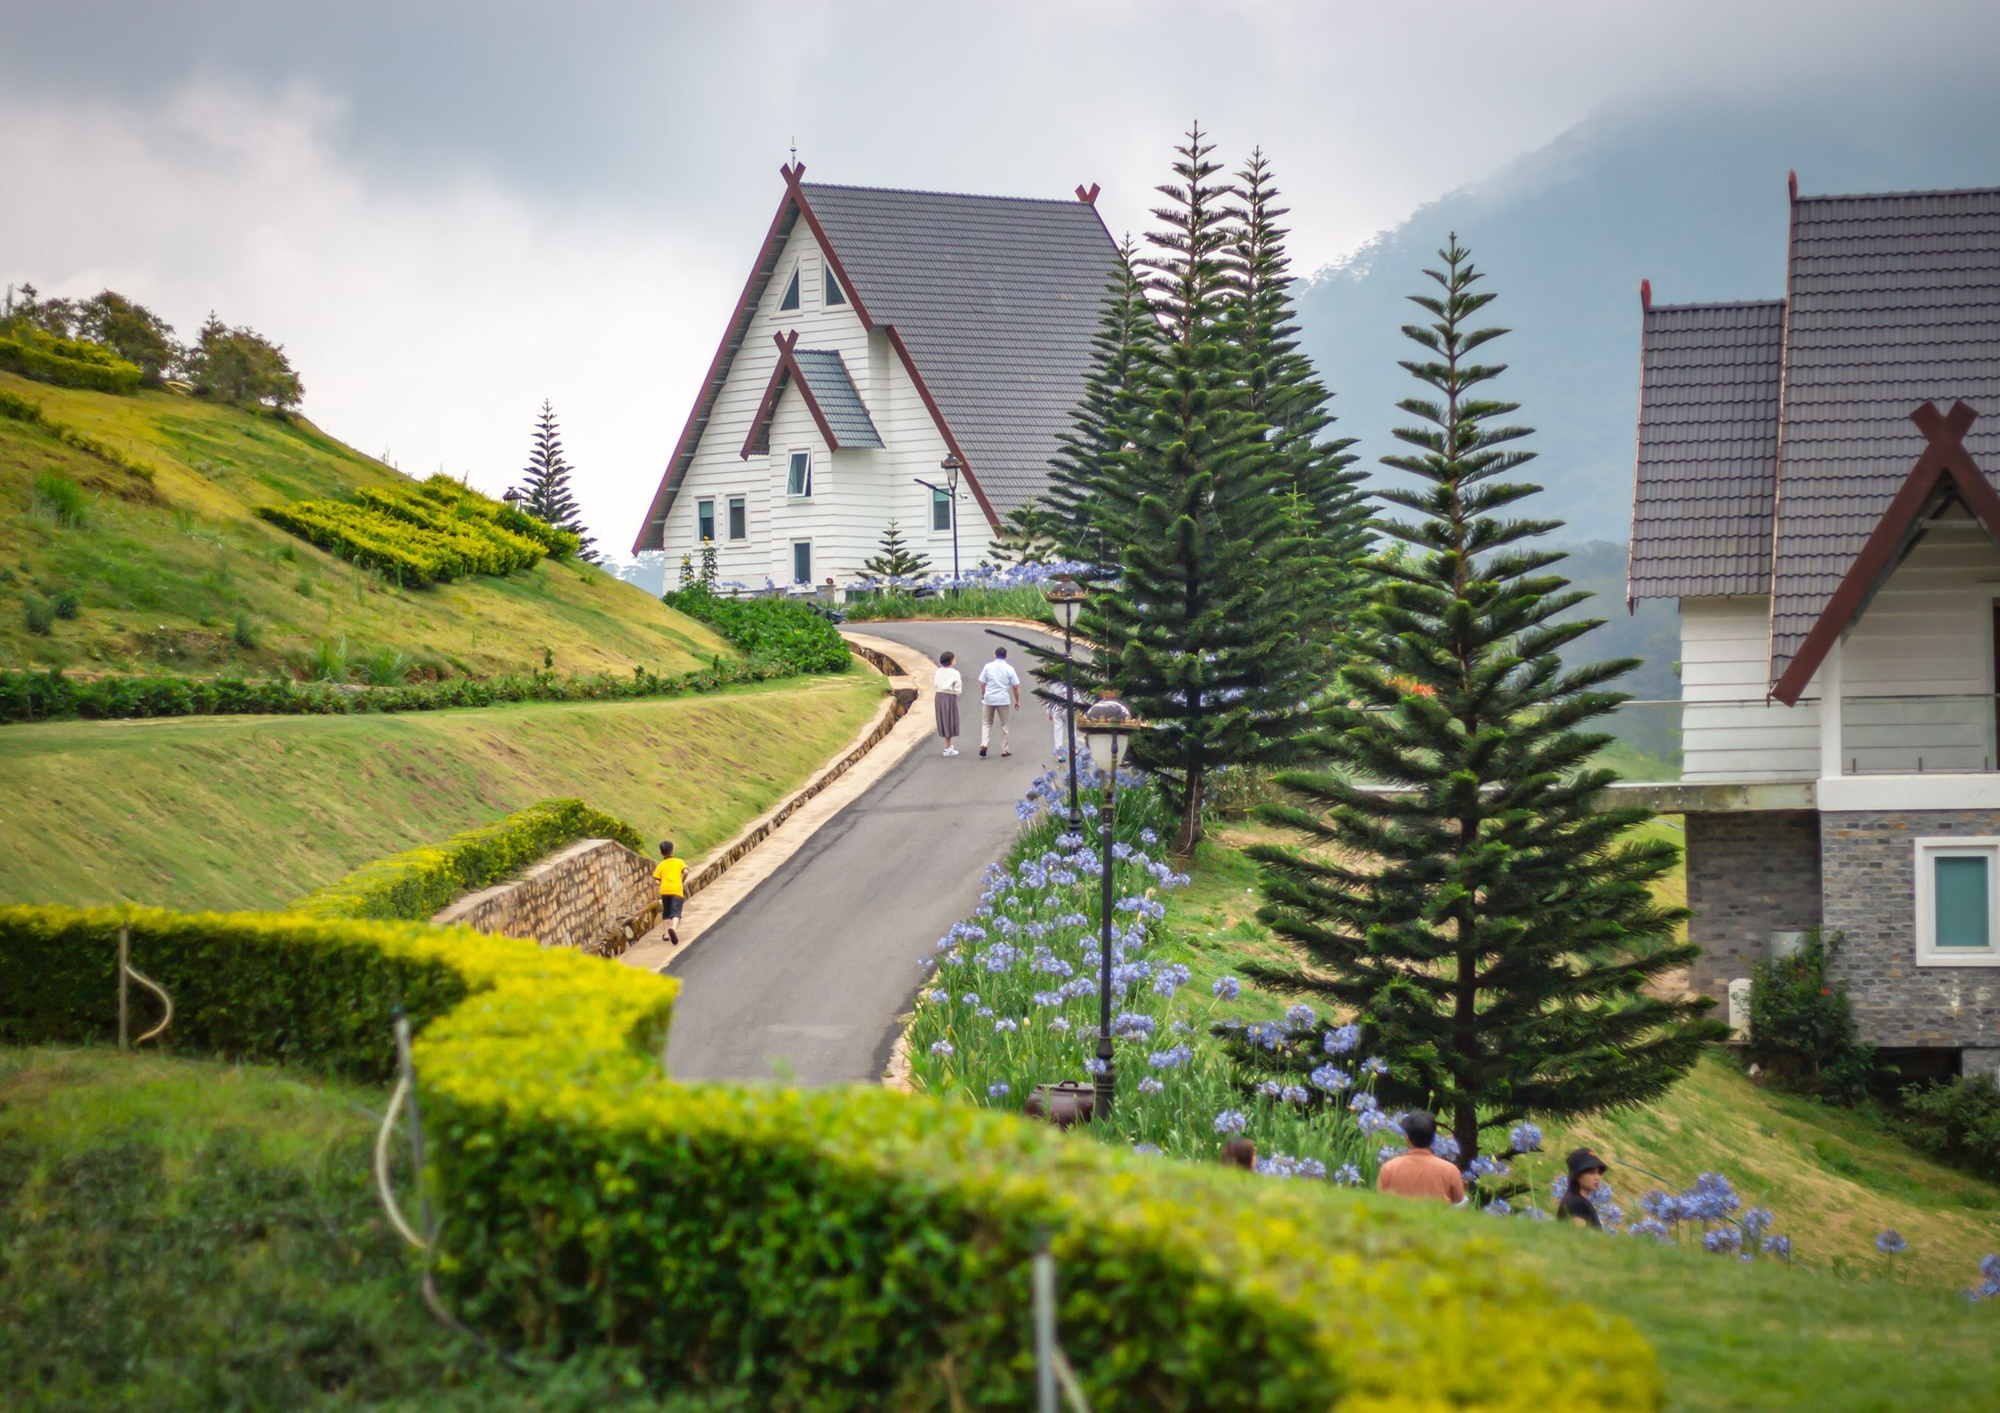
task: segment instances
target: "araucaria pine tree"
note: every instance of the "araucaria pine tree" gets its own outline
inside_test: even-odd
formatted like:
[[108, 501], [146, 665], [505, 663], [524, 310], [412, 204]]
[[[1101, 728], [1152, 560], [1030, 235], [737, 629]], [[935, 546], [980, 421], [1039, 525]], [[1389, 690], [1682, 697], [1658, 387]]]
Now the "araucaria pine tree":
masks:
[[1128, 235], [1119, 250], [1119, 257], [1102, 304], [1100, 326], [1093, 338], [1092, 362], [1068, 430], [1058, 435], [1060, 450], [1050, 461], [1047, 487], [1041, 495], [1016, 512], [1011, 528], [1024, 539], [1049, 545], [1059, 558], [1090, 565], [1095, 577], [1116, 573], [1124, 537], [1098, 487], [1119, 476], [1122, 454], [1140, 410], [1140, 391], [1145, 349], [1159, 337], [1160, 327], [1148, 300], [1134, 244]]
[[1154, 212], [1162, 227], [1146, 237], [1154, 252], [1141, 263], [1161, 331], [1134, 346], [1141, 359], [1130, 443], [1096, 487], [1104, 515], [1123, 540], [1119, 582], [1094, 594], [1085, 615], [1084, 634], [1103, 647], [1098, 671], [1154, 729], [1135, 742], [1135, 759], [1165, 785], [1181, 817], [1175, 850], [1190, 853], [1200, 838], [1207, 776], [1221, 766], [1295, 763], [1312, 720], [1308, 702], [1318, 690], [1301, 624], [1299, 558], [1307, 551], [1286, 511], [1285, 480], [1248, 399], [1239, 347], [1229, 338], [1230, 304], [1242, 291], [1235, 189], [1218, 180], [1211, 145], [1197, 127], [1177, 151], [1174, 182], [1157, 188], [1168, 201]]
[[1231, 307], [1230, 337], [1240, 346], [1248, 404], [1253, 414], [1269, 427], [1270, 450], [1292, 506], [1296, 532], [1313, 542], [1302, 571], [1309, 574], [1316, 640], [1332, 660], [1334, 642], [1358, 606], [1367, 576], [1356, 566], [1369, 549], [1369, 510], [1361, 491], [1362, 476], [1355, 468], [1354, 439], [1327, 437], [1334, 420], [1327, 406], [1332, 396], [1299, 346], [1282, 218], [1274, 177], [1260, 148], [1238, 174], [1244, 217], [1237, 251], [1243, 288]]
[[897, 520], [890, 518], [876, 555], [864, 560], [861, 567], [868, 574], [881, 579], [918, 577], [928, 573], [930, 566], [928, 557], [911, 549], [902, 538]]
[[[1480, 1151], [1480, 1134], [1533, 1117], [1568, 1117], [1646, 1101], [1664, 1092], [1723, 1028], [1703, 1017], [1709, 1001], [1664, 998], [1646, 983], [1690, 962], [1697, 949], [1672, 939], [1687, 910], [1658, 903], [1650, 888], [1678, 859], [1673, 844], [1634, 836], [1647, 811], [1607, 805], [1603, 793], [1615, 774], [1593, 762], [1611, 737], [1584, 728], [1626, 699], [1605, 685], [1637, 664], [1629, 659], [1566, 668], [1557, 655], [1597, 623], [1559, 617], [1586, 597], [1549, 570], [1565, 556], [1533, 544], [1561, 522], [1509, 518], [1504, 512], [1539, 488], [1505, 479], [1533, 455], [1518, 446], [1527, 429], [1504, 422], [1516, 408], [1485, 389], [1504, 369], [1473, 356], [1504, 330], [1473, 325], [1491, 296], [1455, 236], [1431, 276], [1437, 292], [1412, 297], [1431, 319], [1403, 330], [1422, 350], [1403, 365], [1427, 391], [1398, 405], [1419, 424], [1394, 433], [1410, 450], [1381, 460], [1417, 483], [1376, 493], [1399, 512], [1376, 526], [1405, 550], [1371, 560], [1378, 584], [1337, 700], [1327, 707], [1323, 748], [1332, 769], [1279, 776], [1297, 803], [1270, 807], [1266, 816], [1299, 832], [1307, 848], [1260, 847], [1267, 922], [1300, 947], [1309, 966], [1282, 974], [1285, 987], [1315, 993], [1363, 1023], [1371, 1050], [1393, 1064], [1378, 1090], [1388, 1101], [1436, 1108], [1468, 1161]], [[1297, 1067], [1303, 1056], [1238, 1047], [1251, 1063]]]
[[524, 469], [519, 508], [549, 525], [576, 533], [582, 542], [578, 557], [588, 562], [595, 562], [592, 537], [587, 534], [569, 483], [572, 470], [564, 457], [553, 406], [546, 399], [537, 421], [529, 465]]

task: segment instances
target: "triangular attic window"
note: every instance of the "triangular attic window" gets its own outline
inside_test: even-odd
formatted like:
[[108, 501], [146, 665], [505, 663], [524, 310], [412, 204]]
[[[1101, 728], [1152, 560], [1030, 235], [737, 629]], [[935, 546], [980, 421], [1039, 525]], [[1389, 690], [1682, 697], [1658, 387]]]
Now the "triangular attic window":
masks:
[[845, 304], [847, 299], [831, 268], [827, 267], [823, 272], [824, 278], [823, 303], [826, 307]]
[[780, 310], [796, 310], [800, 308], [801, 299], [800, 272], [795, 268], [779, 305]]

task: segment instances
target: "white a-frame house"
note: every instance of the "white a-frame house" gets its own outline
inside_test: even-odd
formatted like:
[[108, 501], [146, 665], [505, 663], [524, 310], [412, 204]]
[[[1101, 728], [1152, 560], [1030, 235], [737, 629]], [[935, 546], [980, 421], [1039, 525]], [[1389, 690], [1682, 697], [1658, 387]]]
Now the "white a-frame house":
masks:
[[644, 521], [634, 551], [665, 550], [671, 567], [707, 541], [716, 545], [719, 578], [749, 587], [853, 580], [893, 517], [906, 540], [944, 571], [950, 566], [954, 508], [948, 496], [918, 482], [944, 485], [939, 463], [954, 455], [963, 465], [956, 507], [961, 557], [968, 569], [986, 553], [1005, 516], [1040, 492], [1083, 382], [1117, 251], [1087, 188], [1064, 200], [1002, 198], [805, 183], [798, 164], [782, 167], [785, 193]]

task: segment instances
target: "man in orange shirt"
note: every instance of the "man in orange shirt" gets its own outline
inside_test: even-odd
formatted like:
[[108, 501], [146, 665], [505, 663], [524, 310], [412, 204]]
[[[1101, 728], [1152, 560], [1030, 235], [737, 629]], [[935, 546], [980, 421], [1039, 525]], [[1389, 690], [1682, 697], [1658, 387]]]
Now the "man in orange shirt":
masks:
[[1407, 1151], [1391, 1158], [1380, 1166], [1377, 1183], [1378, 1191], [1413, 1198], [1445, 1201], [1454, 1205], [1464, 1202], [1466, 1195], [1463, 1177], [1455, 1164], [1438, 1157], [1431, 1151], [1436, 1131], [1436, 1120], [1428, 1111], [1416, 1110], [1402, 1114], [1399, 1123], [1409, 1144]]

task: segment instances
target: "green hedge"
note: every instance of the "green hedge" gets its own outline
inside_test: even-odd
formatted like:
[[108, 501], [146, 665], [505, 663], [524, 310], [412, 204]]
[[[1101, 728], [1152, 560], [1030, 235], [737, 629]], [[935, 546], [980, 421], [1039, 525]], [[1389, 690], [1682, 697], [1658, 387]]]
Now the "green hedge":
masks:
[[67, 386], [120, 394], [134, 392], [140, 384], [143, 370], [100, 345], [26, 331], [0, 339], [0, 367], [37, 380]]
[[72, 679], [60, 671], [0, 670], [0, 724], [73, 718], [118, 719], [196, 715], [284, 714], [350, 714], [437, 710], [521, 703], [660, 699], [700, 694], [732, 686], [779, 679], [807, 670], [787, 661], [764, 657], [747, 660], [716, 660], [709, 667], [666, 677], [640, 668], [631, 675], [558, 676], [552, 673], [411, 683], [393, 687], [365, 688], [328, 683], [165, 676]]
[[289, 904], [287, 910], [309, 916], [426, 920], [459, 896], [503, 881], [537, 860], [584, 838], [610, 838], [640, 853], [650, 853], [652, 846], [630, 826], [575, 799], [549, 799], [443, 841], [371, 862], [348, 876]]
[[803, 672], [845, 671], [851, 655], [833, 622], [804, 601], [779, 596], [740, 598], [719, 596], [700, 584], [663, 594], [663, 603], [714, 628], [744, 653], [775, 655], [800, 663]]
[[[1008, 1115], [864, 1087], [802, 1093], [768, 1086], [674, 1085], [658, 1069], [676, 984], [669, 979], [557, 949], [410, 924], [0, 908], [0, 1038], [100, 1039], [109, 1031], [111, 935], [121, 917], [133, 922], [135, 964], [177, 991], [175, 1046], [258, 1059], [308, 1059], [379, 1079], [388, 1067], [388, 1007], [399, 994], [425, 1020], [415, 1053], [440, 1225], [437, 1276], [459, 1311], [505, 1338], [561, 1351], [609, 1343], [634, 1348], [661, 1383], [749, 1387], [767, 1408], [1023, 1408], [1032, 1402], [1029, 1254], [1046, 1231], [1060, 1267], [1060, 1336], [1097, 1409], [1659, 1409], [1664, 1389], [1652, 1353], [1624, 1321], [1554, 1298], [1462, 1212], [1143, 1157], [1076, 1140]], [[464, 998], [448, 1007], [452, 972]]]

